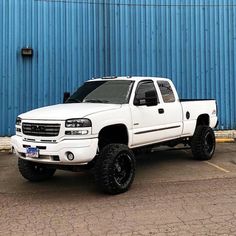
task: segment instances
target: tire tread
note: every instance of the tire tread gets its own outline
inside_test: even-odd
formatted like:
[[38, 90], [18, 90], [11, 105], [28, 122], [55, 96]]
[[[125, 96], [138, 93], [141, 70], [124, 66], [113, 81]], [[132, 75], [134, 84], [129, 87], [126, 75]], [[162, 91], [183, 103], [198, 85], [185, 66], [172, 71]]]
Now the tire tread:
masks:
[[[209, 131], [211, 132], [212, 137], [214, 137], [214, 147], [215, 145], [215, 138], [214, 131], [208, 126], [204, 125], [201, 125], [197, 126], [194, 134], [192, 138], [191, 147], [194, 159], [198, 160], [202, 160], [202, 161], [206, 160], [210, 160], [212, 157], [214, 153], [214, 149], [213, 152], [211, 155], [207, 155], [204, 151], [204, 147], [203, 140], [204, 134]], [[215, 150], [215, 147], [214, 148]]]
[[135, 173], [135, 161], [133, 153], [126, 145], [122, 144], [109, 144], [103, 148], [99, 156], [95, 166], [95, 180], [103, 192], [110, 194], [117, 194], [122, 193], [128, 190], [130, 187], [132, 183], [134, 178], [134, 173], [131, 180], [128, 185], [124, 188], [118, 188], [116, 183], [114, 182], [112, 174], [112, 165], [116, 156], [121, 152], [124, 151], [128, 151], [131, 156], [134, 163], [134, 170], [133, 170]]
[[20, 158], [18, 160], [18, 167], [19, 171], [24, 178], [32, 182], [37, 182], [45, 180], [51, 178], [54, 174], [56, 170], [57, 169], [51, 169], [43, 167], [41, 168], [44, 168], [42, 173], [37, 172], [33, 169], [34, 163]]

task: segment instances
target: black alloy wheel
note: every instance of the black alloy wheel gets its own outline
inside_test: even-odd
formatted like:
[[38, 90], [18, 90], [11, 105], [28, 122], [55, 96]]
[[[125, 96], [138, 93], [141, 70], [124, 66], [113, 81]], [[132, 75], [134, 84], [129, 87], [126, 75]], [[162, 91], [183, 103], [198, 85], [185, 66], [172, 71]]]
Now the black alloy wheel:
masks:
[[210, 160], [214, 154], [216, 142], [215, 141], [215, 135], [213, 130], [209, 126], [203, 125], [201, 125], [197, 127], [191, 141], [191, 147], [193, 155], [196, 160]]
[[117, 157], [114, 164], [114, 178], [117, 184], [121, 186], [123, 186], [127, 185], [128, 182], [129, 184], [131, 177], [132, 179], [132, 160], [129, 154], [125, 152], [124, 153], [120, 153]]
[[52, 177], [54, 174], [56, 170], [55, 168], [49, 168], [44, 165], [39, 163], [33, 162], [19, 158], [18, 161], [18, 167], [19, 171], [24, 178], [30, 181], [35, 182], [46, 180]]
[[135, 160], [133, 152], [126, 145], [122, 144], [109, 144], [103, 148], [96, 162], [95, 167], [95, 178], [98, 185], [103, 192], [110, 194], [117, 194], [125, 192], [130, 188], [134, 179], [135, 173]]
[[204, 141], [205, 140], [204, 144], [205, 152], [208, 153], [209, 156], [211, 156], [214, 151], [215, 147], [215, 137], [213, 137], [212, 132], [211, 134], [210, 130], [208, 130], [205, 135]]

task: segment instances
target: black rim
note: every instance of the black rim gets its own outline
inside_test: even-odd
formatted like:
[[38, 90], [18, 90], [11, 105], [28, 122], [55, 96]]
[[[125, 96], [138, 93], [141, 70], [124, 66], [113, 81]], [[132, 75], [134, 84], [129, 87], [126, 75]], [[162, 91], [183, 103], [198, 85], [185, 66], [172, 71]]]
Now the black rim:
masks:
[[129, 183], [132, 177], [132, 160], [129, 154], [127, 153], [122, 153], [117, 156], [117, 157], [114, 164], [114, 178], [116, 183], [121, 186], [126, 185]]
[[40, 167], [41, 166], [34, 165], [33, 167], [36, 172], [40, 173], [44, 172], [44, 168]]
[[40, 173], [44, 173], [46, 169], [43, 167], [39, 165], [32, 163], [31, 162], [31, 167], [33, 170], [34, 171], [40, 174]]
[[214, 139], [214, 138], [210, 132], [207, 132], [205, 136], [204, 147], [205, 151], [210, 155], [213, 153], [215, 144]]

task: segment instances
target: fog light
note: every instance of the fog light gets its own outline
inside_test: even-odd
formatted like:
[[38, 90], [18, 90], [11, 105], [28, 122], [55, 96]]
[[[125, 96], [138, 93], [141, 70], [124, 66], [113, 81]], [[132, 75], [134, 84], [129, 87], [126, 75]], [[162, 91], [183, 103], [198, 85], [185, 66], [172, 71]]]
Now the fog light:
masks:
[[74, 154], [71, 152], [67, 152], [67, 159], [71, 161], [74, 160]]

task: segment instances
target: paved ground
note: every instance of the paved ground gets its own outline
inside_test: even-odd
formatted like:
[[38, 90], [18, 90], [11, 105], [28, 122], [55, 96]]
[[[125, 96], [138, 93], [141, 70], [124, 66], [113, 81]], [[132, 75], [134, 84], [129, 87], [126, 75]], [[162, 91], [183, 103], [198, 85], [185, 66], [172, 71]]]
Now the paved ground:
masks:
[[209, 162], [198, 162], [192, 160], [190, 151], [184, 149], [180, 151], [173, 150], [169, 151], [162, 150], [145, 156], [139, 157], [137, 163], [137, 173], [135, 181], [131, 190], [124, 194], [116, 196], [107, 196], [98, 192], [90, 174], [86, 173], [74, 173], [58, 171], [53, 179], [49, 181], [35, 184], [25, 181], [19, 174], [16, 167], [16, 159], [9, 154], [0, 153], [0, 235], [92, 235], [213, 235], [236, 235], [236, 143], [232, 144], [218, 144], [215, 157]]

